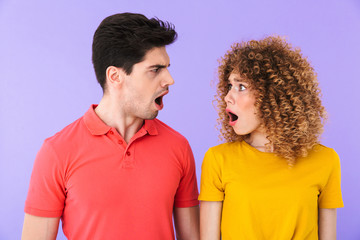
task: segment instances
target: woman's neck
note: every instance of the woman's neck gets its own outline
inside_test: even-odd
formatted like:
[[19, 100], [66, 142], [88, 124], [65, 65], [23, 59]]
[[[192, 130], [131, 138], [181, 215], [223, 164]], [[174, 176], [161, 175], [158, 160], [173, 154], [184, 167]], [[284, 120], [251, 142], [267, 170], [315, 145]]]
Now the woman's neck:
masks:
[[273, 147], [272, 145], [268, 146], [266, 145], [270, 142], [267, 138], [267, 134], [266, 136], [265, 131], [261, 131], [257, 130], [253, 132], [248, 135], [250, 136], [245, 139], [244, 140], [250, 145], [260, 151], [265, 152], [273, 152]]

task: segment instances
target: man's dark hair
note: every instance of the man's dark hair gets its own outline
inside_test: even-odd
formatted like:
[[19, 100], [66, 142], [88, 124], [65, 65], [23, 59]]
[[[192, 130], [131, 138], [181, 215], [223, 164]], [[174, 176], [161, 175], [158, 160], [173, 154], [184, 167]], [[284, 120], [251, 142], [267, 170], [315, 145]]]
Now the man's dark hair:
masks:
[[149, 50], [155, 47], [160, 47], [168, 45], [172, 43], [176, 40], [177, 36], [174, 25], [168, 22], [162, 21], [156, 18], [149, 19], [142, 14], [126, 13], [112, 15], [106, 18], [101, 22], [94, 35], [92, 49], [92, 59], [97, 79], [103, 90], [105, 92], [106, 72], [107, 67], [111, 66], [120, 67], [129, 75], [132, 71], [133, 65], [144, 60], [144, 57]]

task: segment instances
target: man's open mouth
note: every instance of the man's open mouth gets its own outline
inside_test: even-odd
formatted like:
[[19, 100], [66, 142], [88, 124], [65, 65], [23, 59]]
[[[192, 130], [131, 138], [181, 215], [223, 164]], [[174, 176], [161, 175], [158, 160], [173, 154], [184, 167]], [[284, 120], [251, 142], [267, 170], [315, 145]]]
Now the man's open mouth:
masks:
[[163, 96], [160, 96], [155, 99], [155, 103], [160, 106], [162, 105], [162, 100]]
[[167, 90], [163, 92], [159, 95], [161, 96], [156, 97], [154, 101], [156, 106], [157, 110], [161, 110], [163, 107], [163, 98], [169, 91]]

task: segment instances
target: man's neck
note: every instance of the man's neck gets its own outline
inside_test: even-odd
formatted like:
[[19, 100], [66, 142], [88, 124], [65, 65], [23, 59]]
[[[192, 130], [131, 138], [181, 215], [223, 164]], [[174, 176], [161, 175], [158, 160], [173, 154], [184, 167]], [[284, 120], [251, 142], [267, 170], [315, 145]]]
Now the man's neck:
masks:
[[96, 107], [95, 112], [102, 121], [110, 127], [114, 127], [127, 143], [129, 143], [131, 139], [142, 126], [144, 124], [144, 120], [136, 117], [129, 116], [125, 113], [120, 105], [115, 103], [108, 98], [103, 97], [100, 102], [98, 106]]

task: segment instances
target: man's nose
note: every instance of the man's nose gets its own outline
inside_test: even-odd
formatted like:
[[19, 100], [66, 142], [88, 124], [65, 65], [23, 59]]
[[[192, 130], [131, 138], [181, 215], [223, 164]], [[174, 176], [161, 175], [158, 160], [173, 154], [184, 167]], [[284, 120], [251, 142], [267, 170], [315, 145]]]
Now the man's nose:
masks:
[[171, 75], [169, 71], [167, 69], [166, 72], [167, 70], [166, 74], [163, 79], [161, 83], [162, 88], [163, 87], [166, 87], [174, 84], [174, 80]]

